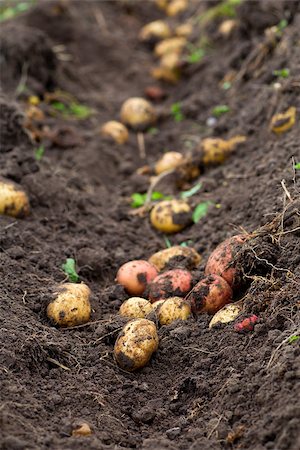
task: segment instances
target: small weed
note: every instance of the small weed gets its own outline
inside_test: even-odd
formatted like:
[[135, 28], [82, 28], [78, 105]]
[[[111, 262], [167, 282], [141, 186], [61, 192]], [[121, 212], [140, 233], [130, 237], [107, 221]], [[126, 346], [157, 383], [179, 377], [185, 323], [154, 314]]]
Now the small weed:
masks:
[[232, 86], [231, 82], [227, 81], [223, 83], [222, 88], [224, 90], [229, 90]]
[[191, 240], [187, 240], [189, 241], [185, 241], [181, 243], [180, 242], [180, 246], [184, 247], [188, 247], [193, 245], [194, 242]]
[[180, 102], [178, 102], [171, 105], [171, 112], [172, 116], [175, 121], [176, 122], [180, 122], [184, 120], [184, 115], [182, 112], [182, 107]]
[[230, 110], [229, 106], [225, 105], [218, 105], [212, 109], [212, 115], [215, 117], [219, 117], [224, 114], [230, 111]]
[[165, 242], [166, 248], [168, 248], [172, 247], [172, 244], [168, 237], [164, 236], [164, 240]]
[[273, 75], [279, 78], [288, 78], [290, 74], [290, 70], [288, 68], [284, 68], [279, 70], [274, 70], [273, 73]]
[[181, 192], [180, 197], [184, 199], [184, 198], [188, 198], [192, 196], [198, 192], [201, 188], [202, 187], [202, 183], [198, 183], [195, 185], [189, 190]]
[[300, 170], [300, 163], [296, 163], [294, 166], [294, 167], [296, 170]]
[[36, 161], [40, 161], [42, 158], [44, 154], [45, 150], [44, 146], [42, 145], [41, 145], [35, 150], [34, 155]]
[[68, 276], [68, 280], [75, 283], [79, 281], [79, 276], [76, 271], [76, 267], [75, 260], [72, 258], [67, 258], [65, 263], [61, 266], [64, 273]]
[[280, 36], [284, 30], [288, 25], [288, 21], [286, 19], [282, 19], [276, 26], [276, 31]]
[[201, 218], [205, 217], [207, 215], [208, 209], [211, 204], [210, 200], [205, 202], [203, 202], [197, 205], [193, 212], [192, 219], [194, 223], [198, 223], [199, 222]]
[[[146, 201], [147, 197], [147, 193], [142, 194], [140, 193], [135, 193], [131, 195], [132, 202], [131, 205], [132, 208], [138, 208], [144, 205]], [[171, 196], [167, 196], [160, 192], [156, 191], [152, 193], [151, 198], [152, 201], [164, 200], [168, 200], [171, 199]]]
[[295, 342], [300, 339], [300, 336], [298, 335], [294, 335], [290, 336], [290, 337], [288, 341], [289, 344], [291, 344]]
[[205, 12], [199, 16], [199, 21], [201, 25], [205, 25], [214, 20], [218, 18], [235, 18], [237, 13], [236, 14], [236, 10], [237, 6], [241, 4], [243, 0], [223, 0], [221, 3], [215, 6], [210, 8]]
[[89, 117], [92, 113], [92, 110], [88, 107], [79, 103], [75, 102], [71, 102], [68, 104], [66, 104], [60, 101], [54, 101], [51, 103], [51, 107], [56, 111], [60, 113], [61, 113], [64, 118], [70, 118], [85, 119]]
[[7, 1], [1, 2], [2, 4], [0, 7], [0, 22], [11, 19], [20, 14], [28, 10], [35, 2], [35, 0], [30, 0], [26, 1], [20, 1], [22, 2], [14, 1]]
[[194, 46], [193, 45], [191, 49], [189, 49], [190, 51], [189, 55], [187, 57], [187, 62], [191, 63], [189, 64], [193, 64], [199, 62], [200, 62], [205, 55], [205, 50], [202, 48], [198, 48]]

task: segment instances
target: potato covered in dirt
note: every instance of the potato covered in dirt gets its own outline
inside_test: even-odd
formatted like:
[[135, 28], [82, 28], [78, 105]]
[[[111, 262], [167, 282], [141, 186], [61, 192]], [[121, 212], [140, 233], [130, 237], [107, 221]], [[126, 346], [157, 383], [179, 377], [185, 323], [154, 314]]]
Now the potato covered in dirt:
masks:
[[155, 165], [155, 173], [158, 175], [165, 172], [176, 168], [177, 167], [182, 163], [183, 159], [183, 155], [181, 153], [172, 151], [170, 152], [166, 152], [162, 157]]
[[182, 269], [174, 269], [165, 272], [157, 276], [149, 285], [149, 299], [151, 302], [155, 302], [158, 300], [176, 296], [180, 297], [184, 297], [191, 289], [192, 285], [192, 276], [190, 272], [186, 270]]
[[159, 308], [157, 313], [159, 321], [161, 325], [166, 325], [171, 323], [176, 320], [186, 320], [190, 316], [191, 312], [191, 308], [189, 304], [179, 297], [173, 297], [166, 299], [163, 303]]
[[201, 314], [203, 313], [214, 314], [224, 306], [232, 301], [232, 290], [228, 283], [221, 277], [217, 275], [210, 275], [202, 280], [196, 284], [192, 290], [185, 299], [190, 303], [192, 311], [195, 315]]
[[122, 122], [126, 124], [135, 130], [143, 130], [155, 123], [157, 116], [154, 108], [150, 102], [142, 98], [137, 97], [133, 97], [125, 101], [122, 106], [120, 114]]
[[131, 297], [122, 304], [119, 311], [119, 314], [124, 317], [135, 318], [144, 318], [150, 313], [153, 311], [152, 304], [147, 300], [143, 298], [137, 297]]
[[27, 195], [22, 189], [22, 188], [15, 183], [0, 177], [0, 214], [6, 215], [18, 218], [22, 218], [28, 215], [30, 211], [29, 200]]
[[48, 318], [57, 325], [61, 327], [70, 327], [83, 324], [89, 321], [91, 312], [90, 298], [91, 292], [89, 288], [86, 284], [65, 283], [60, 285], [55, 295], [55, 298], [48, 304], [47, 313]]
[[115, 142], [119, 144], [123, 144], [128, 141], [129, 136], [127, 128], [121, 123], [117, 121], [109, 121], [104, 124], [101, 129], [101, 134], [106, 137], [108, 137], [115, 141]]
[[174, 200], [165, 200], [158, 203], [154, 206], [150, 214], [150, 221], [154, 228], [165, 233], [175, 233], [180, 231], [190, 224], [192, 219], [192, 214], [191, 209], [189, 205], [186, 201], [173, 199]]
[[134, 295], [141, 295], [144, 291], [148, 283], [150, 283], [157, 275], [157, 271], [155, 267], [150, 263], [146, 261], [142, 260], [134, 260], [128, 262], [121, 266], [117, 273], [116, 279], [117, 283], [121, 284], [129, 294]]
[[156, 20], [145, 25], [141, 30], [139, 35], [139, 39], [144, 42], [153, 42], [164, 39], [169, 38], [171, 35], [171, 31], [170, 27], [167, 22], [166, 22], [162, 20]]
[[242, 311], [242, 307], [238, 304], [232, 303], [226, 305], [216, 313], [214, 315], [209, 324], [209, 328], [211, 328], [218, 324], [223, 323], [228, 323], [235, 320]]
[[158, 271], [162, 271], [166, 266], [174, 262], [177, 266], [181, 265], [189, 269], [195, 268], [199, 264], [201, 260], [201, 256], [197, 253], [195, 249], [178, 245], [179, 246], [173, 246], [169, 248], [157, 252], [150, 257], [148, 261], [156, 267]]
[[158, 349], [158, 336], [156, 326], [152, 321], [145, 319], [135, 319], [125, 325], [118, 337], [114, 347], [114, 354], [116, 362], [122, 369], [130, 372], [144, 367], [149, 361], [152, 355]]
[[218, 246], [211, 254], [207, 262], [205, 269], [205, 275], [209, 275], [214, 274], [218, 275], [225, 279], [231, 287], [235, 287], [239, 282], [239, 274], [234, 264], [234, 259], [236, 255], [241, 248], [243, 244], [247, 239], [245, 235], [236, 235], [227, 239]]
[[246, 141], [246, 136], [233, 136], [231, 139], [226, 140], [219, 138], [206, 138], [202, 140], [201, 144], [201, 148], [203, 152], [203, 161], [204, 165], [215, 165], [222, 164], [230, 155], [235, 149], [237, 145]]

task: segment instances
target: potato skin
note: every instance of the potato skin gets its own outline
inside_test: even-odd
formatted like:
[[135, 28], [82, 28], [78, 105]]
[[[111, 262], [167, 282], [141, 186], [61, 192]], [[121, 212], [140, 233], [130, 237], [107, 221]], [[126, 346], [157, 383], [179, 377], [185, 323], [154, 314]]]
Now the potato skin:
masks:
[[126, 263], [121, 266], [117, 272], [116, 281], [124, 287], [129, 294], [134, 295], [140, 295], [144, 292], [147, 285], [150, 282], [157, 276], [157, 271], [155, 267], [147, 261], [141, 260], [134, 260]]
[[223, 323], [228, 323], [234, 321], [238, 315], [240, 315], [242, 311], [242, 307], [238, 304], [233, 303], [229, 303], [222, 308], [217, 312], [214, 315], [209, 324], [209, 328], [212, 328], [218, 324]]
[[144, 367], [149, 361], [152, 355], [158, 348], [158, 336], [156, 326], [152, 321], [145, 319], [134, 319], [125, 325], [118, 337], [114, 347], [114, 356], [117, 363], [122, 369], [131, 372]]
[[175, 296], [180, 297], [184, 297], [190, 290], [192, 286], [192, 276], [190, 272], [186, 270], [182, 269], [172, 269], [174, 270], [167, 271], [157, 276], [149, 285], [149, 299], [152, 303], [158, 300], [164, 299]]
[[181, 265], [189, 269], [197, 267], [201, 260], [201, 256], [197, 253], [195, 249], [178, 245], [179, 246], [173, 246], [155, 253], [147, 260], [156, 267], [158, 271], [162, 271], [169, 263], [172, 263], [172, 260], [176, 261], [176, 266]]
[[0, 177], [0, 214], [6, 215], [18, 218], [23, 218], [27, 216], [30, 211], [29, 200], [26, 194], [19, 185], [15, 183]]
[[129, 135], [127, 128], [121, 123], [117, 121], [109, 121], [104, 124], [101, 129], [101, 134], [106, 137], [109, 137], [117, 143], [119, 144], [123, 144], [128, 141]]
[[190, 303], [192, 311], [194, 315], [198, 315], [203, 313], [214, 314], [224, 306], [232, 301], [232, 290], [228, 283], [221, 277], [217, 275], [213, 274], [205, 278], [196, 284], [195, 286], [187, 296], [185, 300]]
[[183, 160], [183, 156], [180, 152], [167, 152], [163, 155], [161, 159], [159, 159], [155, 165], [155, 173], [158, 175], [169, 170], [171, 170], [175, 168], [179, 165], [180, 165]]
[[147, 300], [143, 298], [137, 297], [131, 297], [122, 304], [119, 311], [119, 314], [124, 317], [135, 318], [145, 318], [148, 314], [152, 312], [153, 310], [151, 303]]
[[175, 233], [180, 231], [184, 228], [191, 223], [191, 215], [192, 217], [191, 209], [187, 202], [181, 200], [177, 200], [165, 200], [157, 203], [151, 211], [150, 216], [150, 220], [153, 227], [162, 232], [167, 233]]
[[48, 304], [47, 313], [48, 318], [57, 325], [61, 327], [70, 327], [83, 324], [89, 321], [91, 312], [90, 298], [91, 292], [89, 288], [86, 284], [64, 283], [59, 286], [54, 299]]
[[239, 284], [239, 274], [237, 273], [237, 269], [233, 264], [235, 255], [241, 248], [242, 244], [246, 241], [247, 237], [243, 235], [236, 235], [227, 239], [218, 246], [211, 254], [207, 262], [205, 269], [205, 275], [209, 275], [214, 274], [218, 275], [225, 279], [229, 285], [233, 288], [238, 287], [235, 285]]
[[191, 312], [191, 308], [189, 304], [179, 297], [173, 297], [166, 299], [163, 303], [159, 308], [158, 313], [158, 319], [161, 325], [166, 325], [171, 323], [176, 320], [186, 320], [190, 316]]
[[122, 106], [120, 114], [121, 116], [121, 121], [135, 130], [140, 131], [144, 130], [151, 125], [156, 122], [156, 113], [154, 108], [150, 102], [142, 98], [137, 97], [133, 97], [125, 101]]

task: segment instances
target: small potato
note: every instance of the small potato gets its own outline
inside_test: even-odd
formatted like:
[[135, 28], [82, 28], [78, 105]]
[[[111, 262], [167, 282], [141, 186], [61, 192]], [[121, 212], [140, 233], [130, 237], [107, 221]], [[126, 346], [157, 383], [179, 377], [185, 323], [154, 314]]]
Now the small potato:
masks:
[[238, 287], [240, 275], [237, 270], [234, 264], [234, 260], [235, 256], [241, 248], [243, 244], [247, 239], [245, 235], [236, 235], [227, 239], [218, 246], [211, 254], [207, 262], [205, 269], [205, 275], [217, 274], [226, 280], [229, 285], [233, 288]]
[[218, 29], [218, 32], [226, 38], [229, 37], [238, 26], [238, 24], [237, 20], [233, 19], [226, 19], [228, 20], [224, 20], [220, 25]]
[[196, 285], [191, 291], [185, 299], [190, 303], [192, 311], [195, 315], [201, 314], [203, 313], [214, 314], [224, 306], [232, 301], [232, 290], [228, 283], [221, 277], [213, 274], [205, 278], [198, 283]]
[[78, 437], [89, 436], [93, 433], [93, 432], [89, 424], [86, 422], [79, 421], [79, 422], [73, 424], [72, 436]]
[[166, 12], [168, 16], [173, 17], [181, 13], [187, 9], [188, 5], [188, 0], [173, 0], [167, 5], [166, 10]]
[[168, 69], [174, 71], [178, 70], [180, 65], [180, 55], [178, 52], [174, 51], [173, 52], [169, 52], [163, 55], [160, 60], [160, 67]]
[[184, 23], [180, 25], [179, 25], [175, 28], [175, 32], [176, 36], [183, 37], [187, 37], [192, 33], [193, 29], [193, 28], [192, 24], [188, 23]]
[[141, 295], [144, 291], [148, 283], [150, 283], [157, 275], [157, 271], [155, 267], [147, 261], [141, 260], [134, 260], [126, 263], [119, 268], [116, 278], [117, 283], [121, 284], [126, 290], [129, 294], [134, 295]]
[[153, 227], [160, 231], [167, 233], [175, 233], [180, 231], [184, 228], [191, 223], [192, 215], [191, 209], [187, 202], [183, 200], [175, 200], [168, 200], [162, 201], [156, 204], [153, 208], [150, 214], [150, 220]]
[[141, 131], [145, 129], [156, 122], [157, 116], [155, 110], [150, 102], [142, 98], [137, 97], [133, 97], [125, 101], [122, 106], [120, 114], [121, 116], [121, 121], [129, 126], [135, 130], [140, 130]]
[[177, 84], [180, 78], [180, 74], [179, 70], [175, 69], [171, 69], [164, 67], [156, 67], [152, 69], [151, 74], [151, 75], [154, 79], [159, 80], [166, 82], [170, 84]]
[[191, 309], [189, 304], [185, 302], [182, 298], [178, 297], [172, 297], [167, 299], [166, 299], [160, 307], [158, 311], [158, 319], [161, 325], [166, 325], [171, 323], [176, 320], [185, 320], [189, 317], [191, 313]]
[[154, 254], [150, 257], [148, 261], [156, 267], [158, 271], [162, 271], [167, 265], [174, 261], [176, 265], [181, 264], [185, 267], [189, 269], [195, 268], [200, 262], [202, 258], [196, 251], [196, 250], [190, 247], [186, 247], [178, 245], [160, 251]]
[[158, 300], [176, 296], [180, 297], [184, 297], [191, 289], [192, 285], [192, 276], [190, 272], [186, 270], [182, 269], [174, 269], [165, 272], [157, 276], [149, 285], [149, 299], [152, 303]]
[[0, 177], [0, 214], [14, 217], [18, 218], [22, 218], [28, 215], [30, 211], [29, 200], [26, 193], [22, 189], [20, 186], [15, 183]]
[[235, 149], [237, 145], [246, 141], [246, 137], [237, 135], [230, 139], [226, 140], [219, 138], [207, 138], [203, 139], [201, 143], [201, 147], [203, 152], [203, 163], [206, 165], [215, 165], [222, 164], [230, 155]]
[[128, 141], [129, 135], [127, 128], [121, 123], [116, 121], [109, 121], [104, 124], [101, 129], [101, 134], [106, 137], [108, 137], [115, 141], [115, 142], [119, 144], [123, 144]]
[[65, 283], [60, 285], [58, 291], [55, 293], [56, 297], [49, 304], [47, 308], [47, 316], [57, 325], [61, 327], [70, 327], [83, 324], [89, 321], [91, 312], [90, 298], [91, 292], [89, 288], [86, 284]]
[[166, 152], [162, 157], [155, 165], [155, 173], [158, 175], [162, 173], [173, 169], [179, 166], [183, 160], [183, 156], [182, 154], [178, 152], [170, 151], [171, 152]]
[[156, 45], [154, 50], [155, 56], [160, 57], [168, 53], [175, 53], [173, 52], [181, 53], [187, 42], [187, 39], [183, 37], [172, 37], [174, 38], [165, 39], [160, 42]]
[[144, 318], [150, 313], [153, 311], [152, 304], [147, 300], [143, 298], [137, 297], [131, 297], [122, 304], [119, 311], [119, 314], [124, 317], [135, 318]]
[[118, 337], [114, 347], [114, 354], [116, 362], [122, 369], [130, 372], [144, 367], [149, 361], [152, 355], [158, 348], [158, 336], [156, 326], [152, 321], [145, 319], [134, 319], [125, 325]]
[[139, 39], [144, 42], [155, 41], [165, 39], [170, 37], [171, 35], [171, 31], [170, 27], [165, 21], [161, 20], [157, 20], [152, 22], [151, 22], [144, 26], [141, 30], [139, 34]]
[[216, 313], [214, 315], [209, 324], [209, 328], [213, 328], [216, 325], [220, 323], [228, 323], [234, 321], [242, 311], [242, 307], [238, 304], [232, 303], [226, 305]]
[[153, 303], [152, 304], [152, 308], [155, 313], [158, 314], [158, 313], [160, 309], [160, 308], [165, 301], [165, 299], [161, 299], [161, 300], [156, 301]]

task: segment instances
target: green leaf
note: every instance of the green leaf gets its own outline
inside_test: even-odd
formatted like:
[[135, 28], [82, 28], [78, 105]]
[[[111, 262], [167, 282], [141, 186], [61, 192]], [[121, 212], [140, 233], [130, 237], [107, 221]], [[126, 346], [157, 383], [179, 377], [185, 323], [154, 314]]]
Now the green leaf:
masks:
[[153, 135], [157, 135], [159, 132], [158, 128], [152, 127], [151, 127], [147, 130], [147, 134]]
[[196, 49], [187, 56], [187, 62], [191, 63], [191, 64], [199, 62], [205, 55], [205, 50], [201, 48], [197, 48], [199, 49]]
[[197, 205], [193, 212], [192, 219], [194, 223], [198, 223], [201, 218], [205, 217], [208, 211], [208, 209], [211, 204], [210, 200], [205, 202], [203, 202]]
[[183, 119], [184, 121], [184, 116], [181, 110], [181, 106], [180, 102], [178, 102], [171, 105], [171, 113], [176, 123], [177, 122], [181, 122]]
[[279, 33], [280, 32], [284, 30], [288, 25], [288, 21], [285, 19], [283, 19], [277, 24], [276, 29]]
[[184, 247], [188, 247], [192, 245], [193, 245], [193, 241], [191, 240], [187, 240], [189, 241], [185, 241], [181, 243], [180, 242], [180, 246]]
[[294, 167], [296, 170], [300, 170], [300, 163], [297, 163], [297, 165], [296, 163]]
[[213, 116], [218, 117], [230, 111], [230, 110], [229, 106], [225, 105], [217, 105], [217, 106], [213, 108], [212, 113]]
[[172, 244], [170, 240], [165, 236], [164, 237], [165, 244], [167, 249], [168, 248], [172, 247]]
[[78, 103], [72, 102], [69, 107], [69, 111], [70, 115], [72, 115], [78, 118], [79, 119], [84, 119], [88, 118], [91, 114], [92, 112], [90, 108], [84, 105], [82, 105]]
[[293, 335], [292, 337], [291, 335], [288, 341], [289, 344], [291, 344], [300, 339], [300, 336], [298, 335]]
[[232, 86], [231, 82], [228, 81], [223, 83], [222, 88], [225, 90], [229, 90]]
[[75, 283], [79, 281], [79, 276], [76, 271], [76, 269], [75, 260], [72, 258], [67, 258], [65, 263], [61, 266], [64, 272], [68, 277], [69, 281], [73, 282]]
[[132, 202], [131, 205], [132, 208], [137, 208], [143, 206], [146, 200], [147, 194], [145, 194], [135, 193], [131, 195]]
[[184, 198], [188, 198], [192, 196], [198, 192], [201, 188], [202, 187], [202, 183], [198, 183], [195, 185], [189, 190], [181, 192], [180, 197], [184, 199]]
[[288, 68], [284, 68], [279, 70], [274, 70], [273, 73], [273, 75], [281, 78], [288, 78], [290, 74], [290, 70]]
[[45, 150], [44, 146], [42, 145], [40, 145], [35, 151], [34, 156], [36, 161], [40, 161], [42, 158], [44, 154]]

